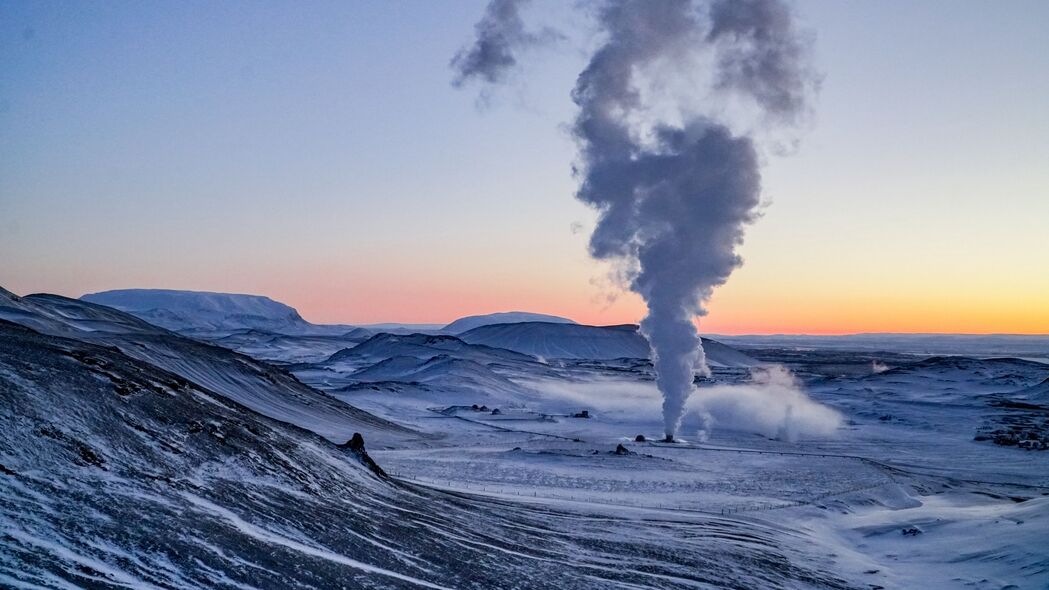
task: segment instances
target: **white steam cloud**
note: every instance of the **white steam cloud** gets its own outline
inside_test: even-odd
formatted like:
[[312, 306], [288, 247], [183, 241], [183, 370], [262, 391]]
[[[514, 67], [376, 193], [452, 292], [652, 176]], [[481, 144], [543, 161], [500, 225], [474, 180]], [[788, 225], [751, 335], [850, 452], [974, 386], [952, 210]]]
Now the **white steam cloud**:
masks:
[[[844, 421], [840, 413], [811, 399], [788, 370], [780, 366], [771, 366], [755, 370], [750, 381], [735, 385], [718, 385], [702, 388], [686, 402], [683, 412], [684, 431], [704, 441], [714, 428], [759, 434], [767, 437], [790, 441], [807, 438], [832, 437]], [[531, 388], [547, 398], [564, 402], [567, 408], [589, 408], [598, 413], [618, 414], [618, 420], [660, 421], [662, 413], [660, 409], [661, 392], [650, 382], [611, 380], [598, 380], [575, 382], [545, 380], [528, 384]]]
[[[809, 398], [791, 373], [781, 366], [772, 366], [754, 372], [751, 381], [741, 385], [701, 388], [688, 404], [689, 410], [697, 413], [701, 419], [709, 417], [708, 425], [743, 431], [754, 432], [772, 438], [791, 441], [808, 437], [824, 437], [832, 434], [842, 425], [842, 417], [840, 413]], [[709, 432], [709, 426], [697, 434], [703, 439]]]

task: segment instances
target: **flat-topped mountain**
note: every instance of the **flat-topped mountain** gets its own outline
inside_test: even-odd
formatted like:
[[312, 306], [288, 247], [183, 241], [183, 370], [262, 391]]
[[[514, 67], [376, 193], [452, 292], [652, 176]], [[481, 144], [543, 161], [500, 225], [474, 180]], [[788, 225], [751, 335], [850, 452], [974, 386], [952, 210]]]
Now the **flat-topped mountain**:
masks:
[[155, 325], [183, 333], [220, 332], [252, 329], [284, 334], [340, 334], [351, 330], [352, 326], [320, 326], [304, 320], [296, 309], [265, 296], [255, 295], [156, 289], [122, 289], [83, 295], [82, 300], [118, 309], [124, 311]]

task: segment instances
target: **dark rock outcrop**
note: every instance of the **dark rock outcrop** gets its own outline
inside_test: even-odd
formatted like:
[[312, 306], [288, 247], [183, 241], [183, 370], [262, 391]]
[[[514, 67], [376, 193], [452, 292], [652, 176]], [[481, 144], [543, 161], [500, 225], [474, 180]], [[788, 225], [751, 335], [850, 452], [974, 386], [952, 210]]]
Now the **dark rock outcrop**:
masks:
[[349, 450], [357, 457], [359, 461], [375, 474], [380, 477], [384, 478], [388, 477], [384, 470], [370, 457], [366, 451], [363, 437], [359, 432], [355, 432], [349, 441], [338, 446]]

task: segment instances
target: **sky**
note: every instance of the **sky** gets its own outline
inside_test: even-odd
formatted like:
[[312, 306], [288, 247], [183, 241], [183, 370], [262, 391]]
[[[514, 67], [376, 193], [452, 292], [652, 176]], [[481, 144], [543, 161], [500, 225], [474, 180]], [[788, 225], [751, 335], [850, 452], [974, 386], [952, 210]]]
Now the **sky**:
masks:
[[[484, 2], [16, 2], [0, 0], [0, 285], [19, 294], [46, 292], [72, 296], [109, 289], [144, 287], [264, 294], [291, 305], [315, 323], [446, 322], [464, 315], [512, 310], [552, 313], [595, 324], [637, 322], [645, 312], [640, 299], [621, 290], [586, 252], [595, 214], [573, 198], [575, 147], [566, 127], [576, 112], [569, 93], [587, 57], [587, 21], [567, 3], [536, 0], [525, 18], [541, 17], [571, 33], [565, 42], [529, 53], [508, 85], [480, 99], [476, 88], [453, 89], [448, 61], [470, 39]], [[765, 154], [763, 216], [747, 232], [742, 266], [715, 294], [700, 330], [722, 334], [898, 332], [1049, 333], [1049, 34], [1049, 3], [1042, 1], [872, 1], [793, 3], [815, 42], [814, 62], [824, 77], [813, 120], [794, 155]]]

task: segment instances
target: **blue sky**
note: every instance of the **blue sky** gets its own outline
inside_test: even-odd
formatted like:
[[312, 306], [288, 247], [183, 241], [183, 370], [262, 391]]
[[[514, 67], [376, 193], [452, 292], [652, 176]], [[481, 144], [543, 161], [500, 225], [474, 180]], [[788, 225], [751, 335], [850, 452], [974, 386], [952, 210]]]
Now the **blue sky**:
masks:
[[[469, 39], [483, 2], [133, 3], [0, 2], [0, 284], [19, 293], [45, 291], [69, 295], [134, 286], [264, 293], [288, 302], [316, 321], [446, 321], [464, 313], [527, 309], [605, 323], [636, 320], [643, 309], [631, 295], [605, 303], [604, 269], [589, 260], [584, 247], [594, 215], [572, 199], [574, 147], [563, 126], [575, 113], [568, 94], [586, 55], [585, 19], [563, 3], [537, 1], [528, 15], [547, 18], [571, 33], [572, 41], [529, 55], [524, 70], [481, 109], [474, 90], [453, 90], [447, 61]], [[1049, 239], [1044, 237], [1049, 205], [1049, 3], [1045, 2], [800, 2], [794, 6], [816, 38], [816, 65], [826, 75], [813, 126], [794, 157], [768, 157], [765, 217], [750, 230], [743, 254], [747, 263], [715, 297], [709, 322], [714, 331], [1049, 331]]]

